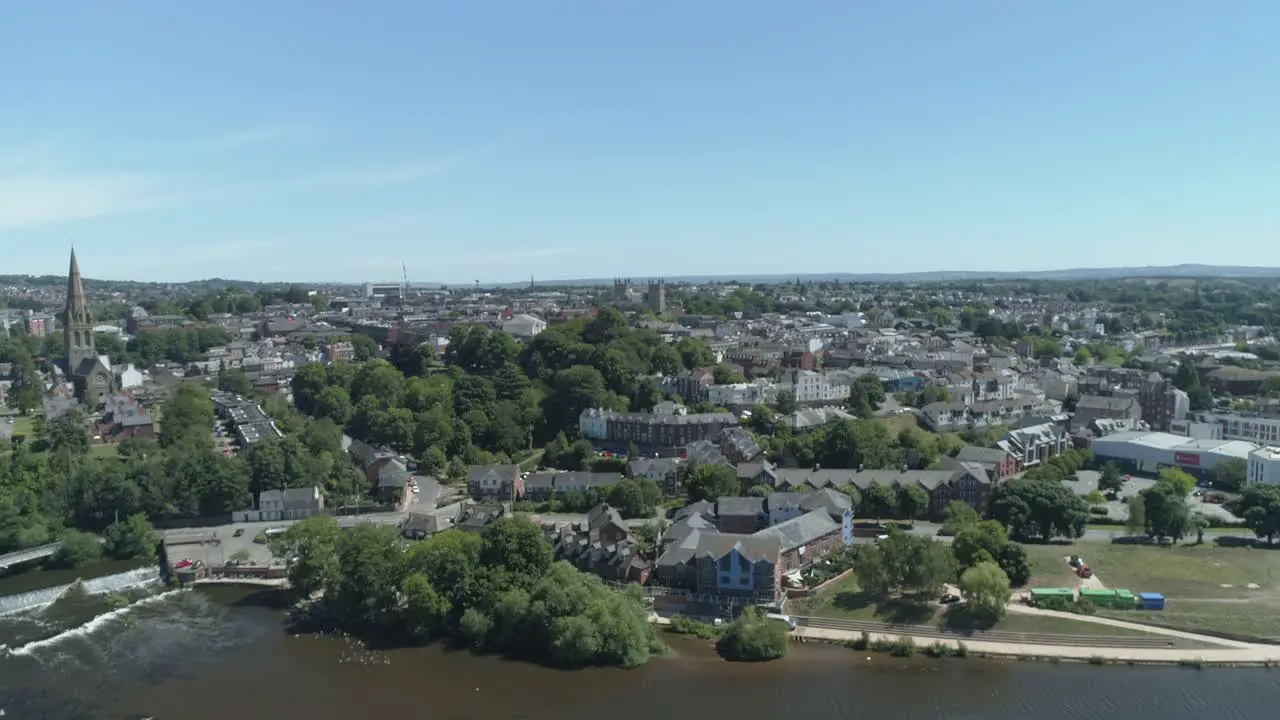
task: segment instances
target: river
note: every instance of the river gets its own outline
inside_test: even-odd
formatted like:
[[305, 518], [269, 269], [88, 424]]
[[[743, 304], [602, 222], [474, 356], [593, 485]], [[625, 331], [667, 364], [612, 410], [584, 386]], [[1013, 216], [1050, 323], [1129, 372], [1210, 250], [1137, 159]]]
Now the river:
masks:
[[[157, 720], [355, 719], [425, 717], [435, 720], [502, 720], [554, 718], [558, 720], [644, 720], [686, 718], [776, 720], [781, 717], [812, 718], [976, 719], [985, 718], [1180, 720], [1211, 716], [1218, 720], [1269, 718], [1280, 703], [1280, 671], [1257, 669], [1196, 670], [1180, 668], [1109, 667], [968, 659], [898, 659], [818, 645], [794, 646], [787, 660], [757, 665], [725, 664], [705, 644], [676, 640], [674, 653], [636, 670], [557, 671], [437, 648], [370, 651], [344, 637], [292, 636], [284, 631], [281, 609], [264, 604], [265, 595], [234, 588], [171, 591], [135, 571], [100, 579], [94, 588], [67, 590], [50, 602], [31, 603], [0, 618], [0, 705], [7, 720], [153, 717]], [[109, 604], [103, 588], [115, 585], [114, 603], [124, 594], [135, 603], [121, 610]], [[24, 605], [10, 596], [9, 607]]]

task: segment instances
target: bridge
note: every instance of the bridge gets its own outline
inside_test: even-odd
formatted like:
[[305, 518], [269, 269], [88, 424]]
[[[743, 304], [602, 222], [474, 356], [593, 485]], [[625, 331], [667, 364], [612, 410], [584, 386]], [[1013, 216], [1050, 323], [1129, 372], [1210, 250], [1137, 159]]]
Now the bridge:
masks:
[[61, 546], [61, 542], [55, 542], [49, 544], [0, 555], [0, 569], [6, 569], [12, 566], [32, 562], [53, 556]]
[[[54, 542], [48, 544], [0, 555], [0, 570], [6, 569], [13, 566], [44, 559], [53, 556], [61, 546], [62, 542]], [[100, 544], [106, 542], [101, 538], [97, 538]]]

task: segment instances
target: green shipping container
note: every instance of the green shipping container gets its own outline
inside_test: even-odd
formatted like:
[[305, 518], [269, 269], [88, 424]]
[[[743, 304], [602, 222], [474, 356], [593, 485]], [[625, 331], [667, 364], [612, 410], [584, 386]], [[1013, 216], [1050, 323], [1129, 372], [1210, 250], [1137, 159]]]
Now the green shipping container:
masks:
[[1116, 591], [1108, 589], [1103, 590], [1090, 588], [1081, 588], [1079, 594], [1082, 601], [1086, 600], [1095, 605], [1101, 607], [1116, 607], [1117, 598]]
[[1033, 604], [1039, 604], [1041, 601], [1052, 598], [1058, 598], [1070, 602], [1075, 602], [1075, 591], [1070, 588], [1033, 588], [1030, 592]]
[[1115, 607], [1121, 609], [1136, 609], [1137, 605], [1137, 599], [1134, 593], [1126, 589], [1117, 589], [1115, 592]]

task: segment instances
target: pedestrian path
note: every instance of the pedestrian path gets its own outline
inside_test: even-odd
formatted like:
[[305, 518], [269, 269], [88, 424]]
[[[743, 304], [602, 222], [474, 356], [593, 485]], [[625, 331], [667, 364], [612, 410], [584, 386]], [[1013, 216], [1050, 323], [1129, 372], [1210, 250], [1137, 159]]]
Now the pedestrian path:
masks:
[[1103, 617], [1048, 610], [1010, 603], [1008, 610], [1019, 614], [1036, 615], [1063, 618], [1071, 620], [1134, 630], [1231, 648], [1245, 649], [1254, 648], [1273, 648], [1280, 653], [1280, 646], [1271, 646], [1230, 640], [1188, 632]]
[[[969, 652], [989, 656], [1040, 658], [1055, 658], [1078, 661], [1092, 661], [1099, 659], [1110, 662], [1154, 663], [1185, 663], [1229, 665], [1255, 665], [1280, 663], [1280, 646], [1255, 645], [1244, 647], [1188, 649], [1158, 648], [1086, 647], [1055, 645], [1038, 645], [970, 640], [943, 640], [932, 638], [911, 638], [921, 647], [937, 642], [953, 648], [963, 642]], [[824, 628], [800, 627], [794, 633], [799, 637], [825, 641], [847, 642], [859, 639], [862, 633]], [[901, 639], [901, 635], [890, 633], [868, 633], [872, 641], [892, 642]]]

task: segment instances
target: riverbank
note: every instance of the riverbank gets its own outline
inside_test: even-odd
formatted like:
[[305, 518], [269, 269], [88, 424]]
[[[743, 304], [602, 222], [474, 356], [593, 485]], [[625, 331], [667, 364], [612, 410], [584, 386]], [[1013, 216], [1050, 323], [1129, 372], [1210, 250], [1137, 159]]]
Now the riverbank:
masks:
[[[819, 642], [849, 646], [864, 643], [891, 645], [909, 643], [919, 652], [931, 646], [944, 646], [950, 655], [1052, 662], [1074, 662], [1094, 664], [1163, 665], [1190, 667], [1280, 667], [1280, 647], [1236, 643], [1229, 647], [1177, 648], [1067, 645], [994, 642], [979, 639], [905, 635], [886, 627], [884, 633], [801, 626], [791, 634], [794, 642]], [[1205, 644], [1226, 642], [1211, 638], [1204, 638]]]

